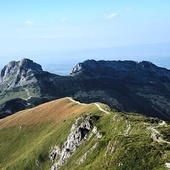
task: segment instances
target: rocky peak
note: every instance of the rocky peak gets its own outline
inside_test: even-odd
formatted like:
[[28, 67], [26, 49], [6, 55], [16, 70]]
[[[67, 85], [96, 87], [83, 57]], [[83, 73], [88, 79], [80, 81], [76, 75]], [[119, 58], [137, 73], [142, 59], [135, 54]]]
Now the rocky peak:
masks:
[[84, 70], [89, 70], [98, 68], [105, 69], [103, 68], [108, 68], [118, 70], [127, 70], [142, 69], [146, 69], [157, 68], [157, 66], [148, 61], [137, 62], [133, 61], [119, 61], [121, 60], [115, 61], [106, 61], [102, 60], [98, 61], [92, 60], [87, 60], [81, 63], [79, 63], [74, 67], [73, 68], [71, 74], [78, 73]]
[[84, 70], [94, 68], [97, 66], [97, 61], [93, 60], [87, 60], [82, 63], [75, 64], [77, 65], [75, 66], [74, 66], [71, 73], [69, 74], [72, 75], [79, 74], [80, 73]]
[[42, 72], [43, 71], [41, 65], [38, 64], [29, 59], [21, 59], [23, 60], [19, 61], [19, 65], [20, 69], [30, 69], [35, 72]]
[[28, 59], [23, 59], [20, 61], [12, 61], [3, 68], [0, 73], [0, 85], [3, 84], [7, 83], [7, 87], [6, 87], [2, 90], [9, 89], [10, 89], [16, 86], [21, 86], [33, 83], [34, 82], [36, 82], [36, 79], [34, 75], [37, 73], [41, 73], [43, 71], [41, 66], [38, 64], [33, 62], [32, 60]]
[[104, 61], [102, 60], [98, 61], [92, 60], [88, 60], [81, 63], [78, 63], [73, 69], [70, 75], [74, 76], [80, 74], [80, 73], [84, 73], [86, 75], [96, 77], [117, 77], [121, 78], [130, 76], [131, 77], [141, 78], [141, 80], [151, 79], [155, 78], [156, 79], [160, 79], [160, 77], [169, 81], [170, 81], [170, 71], [164, 68], [161, 68], [148, 61], [134, 62], [136, 61]]
[[43, 71], [41, 66], [38, 64], [33, 62], [32, 60], [28, 59], [21, 59], [23, 60], [16, 62], [18, 61], [12, 61], [3, 68], [0, 73], [0, 78], [3, 79], [7, 78], [9, 75], [13, 73], [18, 71], [21, 72], [24, 70], [26, 71], [27, 70], [31, 70], [35, 72], [39, 72]]
[[72, 74], [80, 72], [82, 68], [82, 63], [77, 63], [79, 64], [75, 64], [77, 65], [73, 67], [71, 75], [72, 73], [74, 73]]

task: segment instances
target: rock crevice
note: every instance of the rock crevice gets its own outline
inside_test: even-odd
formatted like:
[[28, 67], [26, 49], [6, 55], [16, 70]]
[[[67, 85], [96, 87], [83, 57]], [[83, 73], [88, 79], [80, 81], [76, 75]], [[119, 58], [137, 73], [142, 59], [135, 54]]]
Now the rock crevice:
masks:
[[[74, 124], [73, 124], [71, 128], [71, 132], [67, 138], [67, 139], [61, 147], [55, 146], [51, 149], [50, 154], [49, 156], [52, 161], [55, 162], [53, 166], [52, 165], [51, 170], [56, 170], [60, 168], [66, 161], [67, 159], [73, 155], [76, 151], [77, 147], [81, 145], [86, 138], [88, 132], [92, 130], [94, 121], [93, 117], [89, 116], [85, 116], [87, 117], [80, 117], [76, 119]], [[57, 162], [54, 161], [58, 160], [57, 161]]]

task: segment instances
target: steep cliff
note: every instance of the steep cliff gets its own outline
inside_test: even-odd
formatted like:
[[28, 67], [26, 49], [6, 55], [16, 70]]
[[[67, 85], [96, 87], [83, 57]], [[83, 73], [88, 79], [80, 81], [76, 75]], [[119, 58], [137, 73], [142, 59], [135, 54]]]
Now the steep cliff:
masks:
[[0, 85], [9, 83], [8, 84], [7, 86], [2, 89], [5, 90], [10, 90], [14, 88], [19, 86], [30, 85], [33, 83], [36, 83], [37, 81], [36, 77], [34, 75], [43, 71], [41, 66], [40, 65], [35, 63], [31, 60], [27, 59], [22, 59], [21, 61], [15, 62], [17, 61], [12, 61], [3, 68], [0, 73]]

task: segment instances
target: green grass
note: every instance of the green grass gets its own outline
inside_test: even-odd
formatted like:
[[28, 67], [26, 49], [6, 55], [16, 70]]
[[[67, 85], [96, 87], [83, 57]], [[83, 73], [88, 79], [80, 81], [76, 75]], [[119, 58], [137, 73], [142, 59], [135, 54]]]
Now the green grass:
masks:
[[19, 126], [15, 127], [6, 128], [0, 131], [0, 137], [1, 135], [0, 142], [0, 161], [1, 159], [0, 169], [36, 169], [35, 160], [38, 160], [40, 164], [42, 169], [47, 169], [50, 167], [51, 163], [48, 157], [50, 148], [56, 144], [59, 144], [66, 139], [69, 132], [70, 126], [71, 128], [72, 121], [68, 119], [67, 121], [63, 122], [63, 121], [57, 124], [51, 123], [44, 123], [37, 125], [22, 126], [21, 130]]
[[[85, 142], [82, 146], [78, 148], [76, 154], [73, 155], [61, 169], [62, 170], [68, 169], [81, 170], [97, 170], [95, 169], [110, 170], [152, 170], [152, 169], [157, 170], [165, 170], [165, 160], [162, 159], [162, 150], [153, 145], [153, 143], [150, 138], [150, 134], [145, 131], [147, 126], [142, 120], [137, 123], [132, 121], [126, 122], [126, 116], [121, 116], [116, 114], [116, 120], [112, 120], [116, 113], [114, 113], [110, 115], [104, 115], [96, 122], [96, 126], [100, 129], [99, 130], [103, 135], [102, 139], [96, 140], [94, 138], [89, 141], [85, 141]], [[92, 153], [88, 155], [86, 161], [79, 165], [78, 160], [97, 142], [97, 147]], [[124, 135], [127, 128], [127, 124], [131, 124], [132, 128], [127, 136]], [[131, 114], [131, 119], [136, 120], [138, 116], [132, 116]], [[142, 119], [144, 120], [148, 118], [143, 117], [139, 117], [139, 120]], [[112, 149], [109, 150], [108, 143]]]
[[[106, 170], [165, 170], [165, 163], [170, 161], [170, 147], [154, 142], [150, 139], [150, 133], [146, 128], [151, 125], [156, 126], [159, 122], [156, 120], [133, 114], [125, 115], [121, 113], [113, 112], [108, 115], [101, 112], [95, 106], [88, 108], [87, 112], [83, 112], [82, 115], [88, 113], [93, 116], [99, 116], [94, 125], [97, 126], [98, 130], [104, 136], [98, 140], [94, 134], [91, 138], [78, 147], [76, 153], [72, 155], [60, 169], [63, 170], [99, 170], [97, 169]], [[53, 122], [44, 122], [36, 124], [25, 125], [21, 126], [7, 127], [0, 130], [0, 169], [5, 170], [30, 170], [39, 169], [46, 170], [50, 168], [53, 164], [49, 158], [50, 148], [56, 145], [61, 147], [65, 141], [70, 132], [70, 130], [75, 118], [67, 117], [57, 123]], [[83, 163], [79, 164], [80, 158], [95, 145], [96, 143], [96, 147], [92, 152], [88, 154], [86, 159]], [[169, 124], [168, 127], [163, 127], [158, 130], [169, 139]], [[126, 129], [130, 126], [128, 133]], [[162, 158], [165, 153], [166, 157]]]
[[[20, 87], [21, 88], [17, 88], [11, 91], [6, 92], [8, 93], [2, 94], [1, 93], [0, 104], [5, 103], [5, 102], [10, 100], [13, 99], [19, 98], [23, 99], [27, 99], [29, 97], [27, 93], [24, 89]], [[27, 88], [29, 92], [32, 97], [39, 97], [40, 95], [39, 89], [35, 88], [30, 86], [31, 87], [25, 87]]]

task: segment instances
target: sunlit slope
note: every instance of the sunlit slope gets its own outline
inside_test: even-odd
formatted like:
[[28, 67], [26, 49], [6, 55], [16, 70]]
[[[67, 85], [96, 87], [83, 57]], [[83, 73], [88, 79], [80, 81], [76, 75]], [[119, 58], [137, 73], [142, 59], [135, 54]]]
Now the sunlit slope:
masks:
[[79, 105], [73, 102], [66, 98], [61, 99], [44, 104], [32, 109], [22, 111], [1, 120], [0, 121], [0, 169], [17, 169], [34, 169], [36, 159], [41, 159], [45, 170], [47, 166], [50, 167], [51, 162], [49, 161], [48, 156], [50, 147], [57, 143], [61, 142], [66, 139], [67, 136], [74, 118], [79, 115], [88, 112], [88, 113], [98, 111], [97, 107], [94, 105]]
[[[77, 135], [76, 131], [86, 128], [85, 126], [79, 127], [89, 116], [93, 121], [91, 128], [77, 146], [75, 152], [70, 154], [71, 156], [65, 158], [59, 169], [62, 170], [99, 170], [97, 169], [106, 170], [167, 170], [167, 167], [170, 166], [170, 124], [155, 118], [150, 118], [135, 114], [125, 114], [111, 110], [105, 105], [100, 103], [84, 104], [77, 102], [70, 98], [63, 98], [58, 100], [47, 103], [31, 109], [22, 111], [0, 120], [0, 169], [5, 170], [47, 170], [52, 167], [56, 167], [55, 165], [63, 155], [55, 156], [53, 162], [50, 158], [52, 148], [58, 147], [62, 150], [67, 143], [73, 144], [76, 140], [71, 143], [70, 132], [74, 140], [74, 135]], [[66, 156], [68, 151], [69, 153], [71, 148], [67, 147], [64, 154]], [[76, 121], [78, 122], [76, 126]]]
[[77, 105], [77, 104], [72, 102], [67, 98], [64, 98], [60, 99], [46, 103], [34, 108], [22, 111], [19, 112], [15, 114], [4, 119], [0, 120], [0, 127], [1, 129], [5, 127], [16, 126], [18, 126], [36, 124], [36, 125], [42, 123], [48, 122], [55, 123], [60, 121], [65, 118], [70, 117], [75, 117], [75, 116], [80, 114], [83, 112], [87, 111], [93, 105]]

